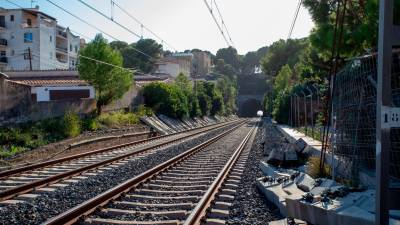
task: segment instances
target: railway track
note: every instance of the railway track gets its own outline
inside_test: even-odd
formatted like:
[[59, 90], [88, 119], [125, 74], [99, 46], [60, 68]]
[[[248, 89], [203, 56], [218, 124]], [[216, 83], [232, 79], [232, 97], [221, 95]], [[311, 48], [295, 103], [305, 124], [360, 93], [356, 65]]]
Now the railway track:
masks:
[[148, 170], [137, 176], [47, 221], [43, 224], [72, 224], [77, 222], [83, 224], [161, 224], [165, 225], [174, 224], [224, 224], [224, 220], [229, 214], [228, 210], [243, 171], [250, 149], [247, 145], [257, 127], [246, 126], [246, 135], [241, 135], [239, 145], [228, 147], [216, 148], [217, 141], [225, 138], [237, 144], [238, 132], [243, 132], [243, 124], [240, 124], [198, 145], [153, 168]]
[[[223, 123], [195, 129], [189, 131], [181, 132], [177, 134], [159, 136], [115, 146], [95, 150], [90, 152], [78, 154], [58, 159], [26, 166], [11, 170], [0, 172], [0, 200], [7, 204], [7, 200], [16, 197], [32, 197], [32, 195], [22, 195], [33, 190], [50, 191], [58, 187], [67, 186], [69, 182], [76, 182], [80, 179], [84, 179], [87, 176], [96, 175], [114, 166], [116, 167], [124, 164], [135, 158], [144, 157], [157, 151], [162, 147], [201, 135], [203, 133], [211, 131], [240, 122], [236, 120]], [[64, 183], [56, 183], [61, 181]]]

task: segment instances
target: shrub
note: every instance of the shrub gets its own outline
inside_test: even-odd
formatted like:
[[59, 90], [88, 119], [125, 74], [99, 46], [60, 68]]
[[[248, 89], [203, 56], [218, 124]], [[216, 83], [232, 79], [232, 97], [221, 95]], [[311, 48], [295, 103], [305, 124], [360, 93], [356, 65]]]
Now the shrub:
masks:
[[66, 112], [63, 118], [63, 124], [64, 132], [63, 132], [65, 136], [70, 137], [75, 137], [79, 135], [81, 131], [81, 121], [78, 115], [74, 113], [69, 111], [70, 112]]
[[92, 117], [89, 117], [82, 120], [82, 128], [83, 130], [94, 131], [99, 129], [100, 127], [100, 125], [97, 119]]
[[135, 124], [139, 122], [139, 118], [136, 114], [132, 113], [127, 113], [120, 111], [117, 112], [105, 113], [101, 115], [98, 117], [98, 121], [108, 127], [112, 127], [116, 128], [122, 126]]
[[135, 112], [139, 117], [144, 116], [150, 116], [154, 115], [154, 113], [152, 109], [143, 105], [142, 103], [141, 105], [140, 105], [136, 108]]
[[18, 146], [12, 145], [11, 145], [10, 149], [7, 149], [3, 147], [4, 148], [0, 149], [0, 158], [5, 158], [13, 156], [19, 153], [21, 153], [27, 150], [26, 148]]

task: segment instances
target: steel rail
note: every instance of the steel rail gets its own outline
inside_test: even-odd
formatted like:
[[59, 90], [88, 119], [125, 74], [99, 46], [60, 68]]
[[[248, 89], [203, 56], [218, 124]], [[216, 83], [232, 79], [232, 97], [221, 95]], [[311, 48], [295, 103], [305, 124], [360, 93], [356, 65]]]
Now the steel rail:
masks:
[[253, 127], [246, 136], [235, 151], [234, 153], [209, 188], [196, 206], [192, 211], [188, 218], [185, 220], [184, 225], [197, 225], [201, 224], [202, 219], [206, 216], [207, 210], [211, 205], [223, 183], [226, 179], [243, 151], [254, 131], [256, 127]]
[[[26, 193], [37, 188], [39, 188], [59, 181], [73, 176], [78, 175], [86, 171], [99, 167], [104, 166], [123, 159], [151, 150], [191, 137], [206, 131], [202, 130], [195, 133], [165, 142], [151, 146], [135, 151], [124, 154], [99, 162], [95, 163], [75, 169], [62, 173], [51, 176], [40, 180], [35, 181], [12, 188], [0, 192], [0, 202], [14, 197], [18, 195]], [[210, 128], [207, 131], [220, 128], [221, 127], [230, 125], [235, 122], [224, 124], [216, 127]]]
[[142, 173], [135, 177], [130, 179], [119, 185], [93, 198], [88, 200], [73, 208], [55, 217], [54, 217], [43, 223], [45, 225], [68, 224], [72, 224], [78, 221], [82, 217], [94, 212], [97, 208], [105, 205], [111, 201], [130, 191], [132, 189], [149, 180], [155, 176], [184, 160], [232, 132], [242, 126], [245, 122], [244, 121], [222, 133], [172, 158], [167, 161], [156, 166]]
[[[13, 169], [5, 170], [1, 172], [0, 173], [0, 178], [5, 178], [9, 176], [17, 174], [39, 168], [57, 164], [82, 157], [88, 156], [94, 154], [102, 153], [107, 151], [116, 149], [122, 147], [127, 147], [125, 146], [140, 144], [144, 142], [153, 140], [159, 138], [163, 137], [161, 136], [157, 136], [149, 138], [148, 138], [131, 142], [123, 144], [111, 146], [110, 147], [102, 148], [92, 151], [84, 153], [77, 154], [70, 156], [65, 157], [58, 159], [50, 160], [43, 162], [33, 164], [20, 167]], [[140, 133], [136, 133], [135, 135], [131, 135], [128, 137], [134, 137], [148, 134], [149, 135], [150, 135], [155, 132], [142, 132]]]
[[[112, 146], [98, 149], [93, 151], [77, 154], [71, 156], [67, 156], [59, 159], [51, 160], [43, 162], [25, 166], [0, 172], [0, 178], [5, 178], [9, 176], [14, 175], [36, 169], [65, 162], [76, 159], [105, 152], [114, 150], [120, 148], [126, 147], [128, 146], [141, 144], [143, 143], [161, 139], [175, 135], [184, 133], [197, 130], [214, 126], [217, 124], [207, 125], [208, 126], [194, 128], [187, 131], [183, 131], [171, 134], [162, 135], [149, 138], [126, 143]], [[233, 123], [238, 120], [226, 122], [219, 124], [218, 123], [216, 128], [220, 127], [219, 125], [223, 126], [225, 124]]]

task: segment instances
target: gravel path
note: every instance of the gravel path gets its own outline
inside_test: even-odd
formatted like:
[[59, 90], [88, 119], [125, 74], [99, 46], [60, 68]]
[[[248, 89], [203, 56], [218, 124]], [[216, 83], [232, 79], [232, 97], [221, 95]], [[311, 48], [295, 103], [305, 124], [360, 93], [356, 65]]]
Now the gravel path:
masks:
[[49, 218], [59, 214], [74, 206], [103, 192], [118, 184], [143, 172], [198, 144], [213, 137], [232, 126], [232, 125], [227, 128], [223, 128], [209, 133], [195, 139], [166, 148], [162, 151], [160, 151], [139, 159], [133, 160], [115, 169], [109, 170], [95, 176], [91, 176], [67, 187], [58, 189], [54, 192], [42, 194], [38, 197], [28, 202], [0, 208], [0, 224], [39, 224]]
[[244, 225], [264, 225], [271, 221], [282, 218], [279, 213], [279, 211], [272, 203], [268, 202], [258, 190], [256, 186], [256, 179], [264, 175], [259, 168], [259, 162], [264, 156], [264, 151], [262, 141], [263, 128], [260, 123], [258, 130], [254, 139], [251, 151], [247, 160], [245, 169], [231, 209], [230, 213], [230, 217], [227, 224]]

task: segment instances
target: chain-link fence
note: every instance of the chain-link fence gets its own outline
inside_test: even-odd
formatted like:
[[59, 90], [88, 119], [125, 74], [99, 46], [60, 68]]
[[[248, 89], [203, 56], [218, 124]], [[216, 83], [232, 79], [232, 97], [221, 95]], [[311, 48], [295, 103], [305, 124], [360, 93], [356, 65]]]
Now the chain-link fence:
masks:
[[[354, 181], [358, 180], [358, 172], [362, 169], [375, 169], [376, 127], [376, 107], [377, 65], [377, 55], [369, 55], [363, 57], [357, 58], [348, 63], [344, 69], [336, 75], [332, 101], [332, 113], [333, 135], [331, 139], [332, 148], [330, 149], [338, 158], [340, 163], [337, 176]], [[390, 174], [392, 178], [400, 178], [400, 129], [391, 129], [392, 146], [391, 153]], [[399, 52], [393, 54], [392, 77], [392, 84], [393, 102], [394, 106], [400, 106], [400, 67]]]

